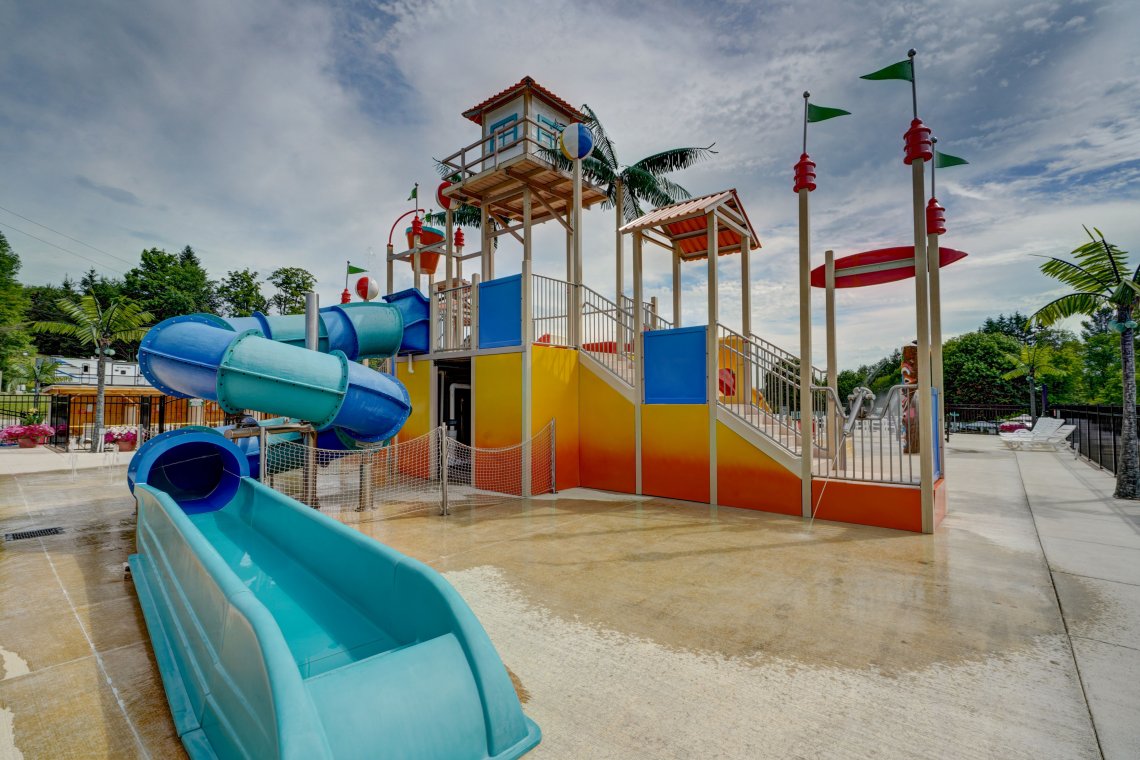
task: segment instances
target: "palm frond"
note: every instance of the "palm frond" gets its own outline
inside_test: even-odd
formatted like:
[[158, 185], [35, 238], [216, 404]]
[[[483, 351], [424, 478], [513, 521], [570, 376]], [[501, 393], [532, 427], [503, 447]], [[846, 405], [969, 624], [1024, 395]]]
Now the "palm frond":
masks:
[[60, 335], [75, 338], [87, 344], [92, 334], [89, 330], [74, 324], [61, 322], [46, 321], [48, 322], [34, 322], [30, 324], [30, 329], [34, 332], [39, 333]]
[[668, 206], [676, 201], [664, 190], [659, 179], [651, 174], [632, 166], [623, 171], [624, 186], [629, 189], [630, 193], [636, 197], [649, 203], [654, 207]]
[[687, 189], [665, 177], [658, 177], [657, 182], [662, 191], [671, 198], [673, 203], [688, 199], [692, 197], [691, 193]]
[[663, 174], [687, 168], [695, 164], [708, 159], [718, 152], [713, 149], [715, 142], [706, 147], [687, 147], [670, 149], [644, 158], [632, 165], [658, 178]]
[[1043, 273], [1065, 284], [1084, 292], [1101, 289], [1107, 292], [1112, 289], [1113, 284], [1102, 279], [1083, 267], [1069, 261], [1055, 257], [1032, 254], [1037, 257], [1048, 259], [1039, 267]]
[[1043, 327], [1051, 326], [1062, 319], [1079, 314], [1091, 315], [1099, 308], [1108, 302], [1108, 296], [1098, 292], [1079, 292], [1064, 295], [1045, 305], [1030, 317], [1030, 322]]
[[588, 117], [587, 125], [594, 137], [595, 143], [595, 150], [599, 152], [604, 162], [609, 165], [612, 172], [616, 173], [619, 167], [613, 142], [609, 137], [596, 114], [587, 104], [583, 104], [580, 110]]
[[1128, 269], [1127, 253], [1106, 241], [1102, 236], [1099, 240], [1085, 228], [1091, 240], [1073, 250], [1072, 254], [1079, 264], [1099, 278], [1115, 285], [1119, 284], [1124, 278], [1122, 273]]

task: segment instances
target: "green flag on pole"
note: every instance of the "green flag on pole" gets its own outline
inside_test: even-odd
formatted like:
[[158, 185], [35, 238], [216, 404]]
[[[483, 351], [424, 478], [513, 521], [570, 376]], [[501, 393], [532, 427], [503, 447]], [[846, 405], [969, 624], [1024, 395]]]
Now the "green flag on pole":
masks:
[[348, 264], [347, 271], [348, 275], [355, 274], [364, 273], [368, 271], [367, 269], [354, 266], [355, 265]]
[[807, 122], [814, 123], [845, 115], [850, 115], [850, 112], [843, 109], [819, 106], [809, 103], [807, 107]]
[[963, 165], [966, 165], [970, 162], [962, 158], [941, 152], [936, 150], [934, 154], [934, 164], [935, 168], [946, 168]]
[[861, 76], [860, 79], [871, 80], [901, 80], [913, 82], [914, 78], [913, 60], [907, 59], [896, 63], [869, 74]]
[[412, 200], [418, 198], [418, 185], [414, 186], [407, 200]]

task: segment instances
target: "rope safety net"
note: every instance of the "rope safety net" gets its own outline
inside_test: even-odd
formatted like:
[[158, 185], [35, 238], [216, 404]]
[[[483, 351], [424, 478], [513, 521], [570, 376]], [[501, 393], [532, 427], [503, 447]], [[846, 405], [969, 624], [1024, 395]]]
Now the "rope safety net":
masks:
[[[430, 509], [444, 515], [453, 510], [500, 503], [507, 500], [550, 493], [555, 491], [554, 430], [553, 420], [531, 438], [523, 443], [500, 448], [479, 448], [460, 443], [448, 435], [445, 427], [436, 428], [417, 438], [345, 451], [314, 448], [295, 438], [271, 436], [267, 447], [266, 484], [282, 493], [323, 511], [376, 510], [384, 518]], [[524, 488], [529, 468], [530, 489]]]

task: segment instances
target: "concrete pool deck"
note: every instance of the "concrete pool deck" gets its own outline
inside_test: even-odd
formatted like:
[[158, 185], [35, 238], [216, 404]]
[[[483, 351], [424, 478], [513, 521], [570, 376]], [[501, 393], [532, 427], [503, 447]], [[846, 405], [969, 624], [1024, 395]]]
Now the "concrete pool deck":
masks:
[[[527, 712], [544, 730], [535, 758], [672, 757], [872, 757], [1135, 758], [1140, 752], [1140, 504], [1111, 499], [1112, 478], [1067, 454], [1005, 451], [994, 437], [957, 435], [949, 446], [950, 514], [935, 536], [927, 536], [687, 503], [577, 491], [439, 516], [422, 512], [378, 520], [379, 512], [333, 514], [364, 532], [440, 569], [471, 604], [513, 675]], [[0, 476], [0, 533], [59, 526], [63, 534], [0, 544], [0, 758], [181, 756], [132, 586], [121, 567], [133, 547], [133, 508], [120, 467]]]

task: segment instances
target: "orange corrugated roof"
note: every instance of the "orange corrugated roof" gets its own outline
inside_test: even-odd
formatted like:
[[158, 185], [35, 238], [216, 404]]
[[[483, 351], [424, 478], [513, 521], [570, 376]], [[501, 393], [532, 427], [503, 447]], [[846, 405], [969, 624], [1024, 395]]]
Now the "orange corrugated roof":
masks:
[[501, 102], [509, 99], [525, 88], [529, 88], [539, 97], [545, 100], [551, 105], [564, 111], [578, 121], [586, 121], [586, 116], [573, 106], [549, 90], [540, 85], [531, 76], [525, 76], [522, 80], [496, 94], [479, 104], [463, 112], [462, 116], [478, 124], [482, 124], [482, 113], [496, 106]]
[[[757, 235], [735, 189], [729, 189], [656, 209], [629, 223], [621, 228], [622, 233], [655, 228], [679, 246], [683, 260], [697, 260], [707, 258], [708, 254], [707, 235], [692, 235], [708, 228], [707, 214], [710, 210], [723, 205], [738, 213], [743, 219], [750, 234], [750, 250], [760, 249], [761, 245]], [[720, 248], [740, 246], [742, 236], [735, 230], [726, 226], [718, 226], [717, 243]], [[725, 255], [732, 252], [722, 252], [718, 255]]]

